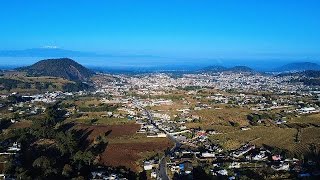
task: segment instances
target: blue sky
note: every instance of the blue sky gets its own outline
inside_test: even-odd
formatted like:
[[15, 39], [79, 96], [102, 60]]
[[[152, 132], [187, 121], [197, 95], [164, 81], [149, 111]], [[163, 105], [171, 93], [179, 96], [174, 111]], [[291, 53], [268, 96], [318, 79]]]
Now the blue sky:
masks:
[[66, 49], [107, 53], [144, 54], [173, 57], [232, 58], [244, 58], [248, 57], [255, 58], [264, 57], [303, 58], [320, 59], [320, 1], [316, 0], [219, 0], [160, 0], [156, 1], [150, 0], [110, 0], [106, 1], [98, 0], [83, 1], [79, 0], [57, 0], [53, 1], [35, 0], [23, 1], [19, 0], [1, 1], [0, 10], [0, 49], [4, 50], [13, 49], [25, 49], [46, 46], [56, 46]]

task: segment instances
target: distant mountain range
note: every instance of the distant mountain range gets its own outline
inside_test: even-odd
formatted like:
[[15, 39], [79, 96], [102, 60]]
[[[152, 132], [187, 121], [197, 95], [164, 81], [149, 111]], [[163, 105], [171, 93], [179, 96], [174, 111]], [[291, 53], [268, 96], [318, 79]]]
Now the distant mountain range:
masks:
[[[55, 47], [45, 47], [43, 48], [37, 48], [21, 50], [0, 50], [0, 57], [31, 57], [55, 58], [68, 57], [72, 58], [81, 57], [111, 57], [111, 58], [115, 57], [119, 57], [127, 59], [132, 58], [140, 57], [147, 58], [161, 58], [157, 56], [147, 55], [140, 55], [120, 54], [116, 55], [106, 54], [99, 54], [91, 52], [87, 52], [68, 50], [62, 49]], [[309, 70], [320, 70], [320, 65], [312, 62], [298, 62], [294, 63], [287, 64], [277, 68], [266, 70], [268, 71], [281, 73], [286, 72], [284, 73], [293, 72], [299, 72]], [[254, 65], [248, 62], [245, 66], [237, 66], [230, 68], [225, 67], [220, 65], [216, 65], [210, 66], [200, 69], [194, 72], [222, 72], [226, 71], [231, 72], [254, 72], [258, 69], [253, 69], [249, 67], [254, 67]], [[10, 69], [7, 67], [2, 67], [2, 69]], [[193, 69], [189, 71], [193, 71], [197, 68], [193, 68]], [[149, 71], [154, 71], [156, 70], [149, 69]], [[104, 68], [108, 68], [106, 65]], [[142, 66], [145, 64], [141, 63]], [[199, 64], [199, 68], [201, 67]], [[196, 65], [196, 59], [195, 62]], [[138, 69], [144, 69], [140, 68]], [[266, 69], [268, 68], [263, 68]]]
[[87, 81], [90, 77], [94, 75], [94, 72], [88, 69], [71, 59], [67, 58], [61, 58], [57, 59], [50, 59], [42, 60], [30, 66], [19, 68], [16, 70], [26, 72], [30, 76], [48, 76], [59, 77], [67, 79], [73, 81]]
[[298, 72], [310, 70], [320, 70], [320, 65], [316, 64], [317, 63], [307, 62], [299, 62], [297, 63], [293, 63], [287, 64], [276, 69], [273, 71], [280, 72]]
[[[310, 62], [299, 62], [295, 63], [292, 63], [284, 65], [280, 67], [274, 69], [272, 72], [285, 73], [295, 72], [310, 71], [308, 70], [315, 71], [320, 71], [320, 65]], [[255, 70], [249, 67], [245, 66], [236, 66], [229, 68], [223, 66], [217, 65], [212, 65], [214, 66], [210, 66], [200, 69], [199, 72], [256, 72]]]
[[226, 70], [229, 69], [223, 66], [215, 65], [217, 66], [209, 66], [202, 69], [199, 71], [207, 71], [210, 72], [208, 71], [213, 72], [221, 72]]
[[227, 69], [227, 71], [238, 72], [252, 72], [256, 71], [254, 70], [253, 69], [246, 66], [237, 66]]
[[222, 66], [218, 66], [219, 65], [215, 66], [209, 66], [204, 68], [198, 71], [203, 72], [214, 72], [212, 73], [219, 72], [256, 72], [253, 69], [246, 66], [236, 66], [229, 68]]

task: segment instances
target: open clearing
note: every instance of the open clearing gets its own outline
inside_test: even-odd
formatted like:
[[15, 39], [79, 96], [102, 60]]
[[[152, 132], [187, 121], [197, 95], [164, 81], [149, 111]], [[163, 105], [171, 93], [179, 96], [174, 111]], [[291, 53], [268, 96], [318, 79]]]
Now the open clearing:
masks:
[[217, 109], [201, 110], [194, 112], [202, 118], [202, 122], [204, 125], [219, 124], [224, 125], [229, 124], [229, 121], [238, 123], [241, 125], [248, 125], [247, 116], [247, 115], [251, 113], [252, 111], [246, 108], [229, 108], [225, 106], [221, 106], [222, 109]]
[[133, 171], [140, 171], [142, 160], [153, 155], [160, 154], [169, 147], [171, 147], [174, 145], [166, 138], [148, 138], [143, 134], [137, 134], [136, 132], [141, 126], [137, 124], [110, 125], [93, 125], [77, 124], [74, 128], [79, 130], [83, 130], [88, 133], [87, 139], [91, 141], [96, 137], [102, 134], [108, 133], [107, 139], [108, 143], [107, 147], [101, 155], [101, 159], [100, 163], [110, 166], [124, 166], [131, 169]]

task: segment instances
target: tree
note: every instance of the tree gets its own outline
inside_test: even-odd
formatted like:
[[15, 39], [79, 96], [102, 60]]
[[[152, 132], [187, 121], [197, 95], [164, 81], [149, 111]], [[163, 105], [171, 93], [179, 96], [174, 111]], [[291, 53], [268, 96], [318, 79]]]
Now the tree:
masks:
[[46, 169], [51, 167], [51, 163], [49, 159], [45, 156], [41, 156], [35, 160], [32, 165], [33, 167], [42, 169]]
[[80, 170], [83, 166], [88, 165], [90, 165], [93, 160], [94, 157], [92, 153], [90, 152], [92, 151], [84, 151], [84, 152], [80, 150], [73, 156], [74, 165], [75, 163], [78, 167], [78, 170]]
[[73, 169], [71, 165], [67, 164], [65, 164], [63, 168], [62, 175], [66, 177], [70, 177], [73, 172]]
[[16, 175], [17, 173], [17, 179], [29, 180], [33, 180], [32, 179], [29, 174], [29, 171], [23, 168], [18, 168], [17, 171]]
[[77, 146], [76, 138], [74, 136], [71, 132], [63, 133], [65, 132], [58, 132], [55, 136], [55, 140], [56, 138], [58, 148], [62, 155], [64, 155], [68, 154], [73, 155], [74, 152]]
[[44, 156], [41, 156], [35, 160], [32, 165], [35, 169], [36, 168], [40, 169], [39, 173], [41, 173], [43, 177], [48, 177], [53, 174], [57, 174], [57, 170], [51, 165], [53, 165], [51, 161], [48, 157]]
[[56, 124], [64, 119], [64, 114], [65, 116], [66, 111], [59, 108], [59, 104], [57, 102], [56, 104], [49, 106], [46, 111], [46, 117], [44, 123], [45, 123], [44, 126], [52, 126], [56, 125]]
[[139, 180], [147, 180], [148, 178], [147, 179], [147, 174], [145, 170], [139, 173]]

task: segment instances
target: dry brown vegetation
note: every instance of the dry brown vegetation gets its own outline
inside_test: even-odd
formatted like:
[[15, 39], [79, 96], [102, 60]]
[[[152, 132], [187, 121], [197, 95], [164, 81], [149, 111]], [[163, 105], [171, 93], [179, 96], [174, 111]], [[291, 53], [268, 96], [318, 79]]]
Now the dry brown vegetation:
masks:
[[164, 138], [160, 139], [156, 139], [158, 140], [151, 139], [147, 142], [128, 142], [110, 143], [104, 152], [101, 157], [101, 162], [106, 165], [111, 166], [124, 166], [129, 168], [134, 171], [141, 171], [141, 164], [143, 159], [152, 155], [156, 155], [157, 153], [161, 153], [169, 147], [173, 146], [172, 145], [168, 139]]
[[238, 148], [242, 145], [250, 141], [255, 144], [259, 146], [261, 146], [264, 144], [269, 146], [273, 146], [284, 149], [291, 149], [293, 148], [289, 146], [294, 144], [294, 137], [296, 133], [297, 130], [288, 128], [268, 127], [261, 126], [257, 127], [254, 127], [250, 130], [244, 131], [239, 130], [227, 133], [212, 136], [212, 139], [217, 140], [227, 149], [230, 150]]
[[248, 125], [247, 116], [247, 115], [251, 113], [252, 111], [246, 108], [230, 108], [226, 106], [218, 106], [222, 108], [223, 109], [213, 109], [215, 108], [210, 109], [195, 111], [195, 114], [199, 115], [202, 119], [201, 123], [205, 126], [210, 125], [229, 125], [231, 121], [232, 122], [235, 122], [242, 126], [247, 125]]
[[314, 143], [319, 150], [320, 148], [320, 128], [313, 127], [307, 128], [302, 128], [300, 137], [301, 135], [299, 142], [296, 142], [297, 129], [291, 128], [269, 127], [262, 126], [258, 126], [246, 131], [236, 130], [226, 133], [211, 136], [211, 139], [218, 142], [226, 149], [229, 150], [237, 149], [242, 145], [248, 142], [250, 142], [258, 146], [262, 146], [265, 145], [278, 148], [287, 150], [297, 155], [304, 154], [309, 152], [309, 146]]
[[17, 122], [9, 126], [8, 129], [12, 129], [25, 128], [30, 127], [32, 125], [32, 121], [26, 120], [21, 120], [23, 121]]
[[320, 113], [316, 114], [306, 115], [299, 116], [301, 117], [296, 117], [291, 119], [290, 122], [303, 123], [319, 124], [320, 126]]
[[166, 138], [148, 138], [143, 134], [136, 134], [136, 132], [141, 126], [136, 124], [112, 125], [104, 125], [96, 126], [80, 124], [76, 124], [74, 128], [84, 130], [85, 132], [89, 132], [87, 139], [93, 141], [96, 136], [107, 133], [107, 137], [108, 143], [106, 150], [101, 154], [101, 163], [109, 166], [124, 166], [134, 171], [139, 171], [141, 167], [142, 160], [149, 156], [154, 155], [158, 153], [163, 153], [163, 151], [169, 147], [171, 147], [174, 145]]

